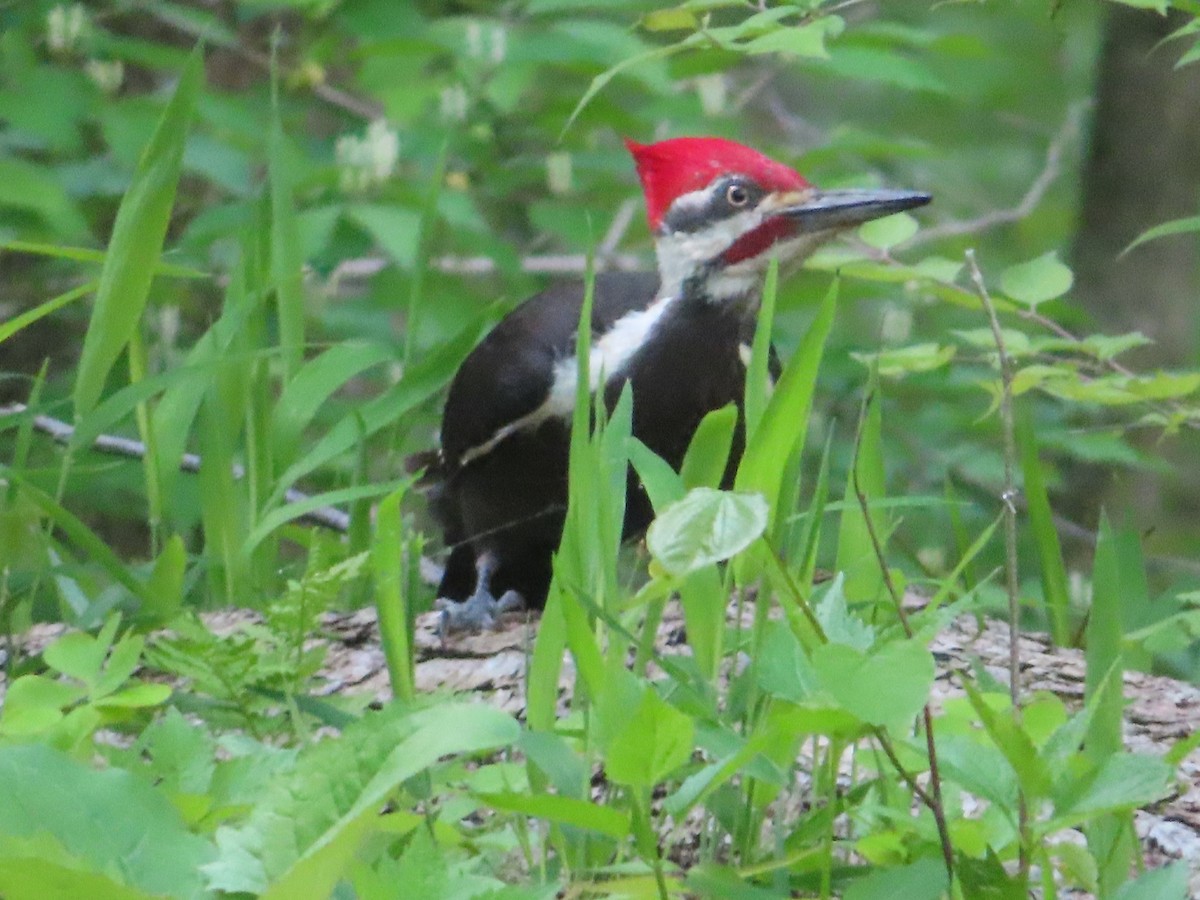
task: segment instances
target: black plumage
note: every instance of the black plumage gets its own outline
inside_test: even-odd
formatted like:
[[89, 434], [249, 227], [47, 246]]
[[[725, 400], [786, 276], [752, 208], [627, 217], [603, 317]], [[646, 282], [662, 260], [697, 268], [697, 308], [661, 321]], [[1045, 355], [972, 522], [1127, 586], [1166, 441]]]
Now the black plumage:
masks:
[[[492, 440], [500, 429], [539, 408], [551, 387], [556, 362], [574, 357], [576, 332], [584, 294], [582, 282], [557, 284], [510, 312], [465, 360], [451, 386], [443, 415], [441, 463], [435, 472], [430, 504], [451, 548], [438, 596], [462, 601], [476, 590], [478, 557], [490, 552], [496, 563], [490, 574], [490, 590], [497, 598], [510, 589], [518, 592], [530, 606], [543, 605], [550, 578], [550, 560], [561, 536], [566, 502], [570, 419], [554, 415], [532, 428], [517, 430], [499, 440], [485, 452], [463, 463], [463, 457]], [[708, 411], [742, 401], [745, 371], [739, 348], [753, 338], [753, 306], [750, 302], [714, 304], [701, 296], [683, 297], [674, 302], [624, 368], [607, 379], [604, 393], [611, 408], [628, 380], [633, 392], [633, 434], [677, 469], [700, 420]], [[599, 339], [625, 314], [648, 307], [655, 298], [659, 281], [656, 273], [602, 273], [595, 278], [592, 323], [593, 339]], [[647, 528], [653, 513], [643, 492], [629, 492], [623, 536], [634, 537]], [[737, 440], [730, 471], [741, 451]]]

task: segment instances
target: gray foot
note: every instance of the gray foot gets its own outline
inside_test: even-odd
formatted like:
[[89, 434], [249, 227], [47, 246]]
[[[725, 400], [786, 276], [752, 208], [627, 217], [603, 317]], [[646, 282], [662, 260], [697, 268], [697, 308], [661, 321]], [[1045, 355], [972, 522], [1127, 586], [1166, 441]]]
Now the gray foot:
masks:
[[504, 613], [523, 610], [525, 606], [523, 597], [517, 592], [510, 589], [497, 600], [488, 590], [480, 589], [467, 601], [456, 601], [439, 597], [435, 602], [435, 608], [441, 611], [439, 633], [444, 638], [454, 633], [469, 632], [475, 633], [496, 628], [500, 618]]

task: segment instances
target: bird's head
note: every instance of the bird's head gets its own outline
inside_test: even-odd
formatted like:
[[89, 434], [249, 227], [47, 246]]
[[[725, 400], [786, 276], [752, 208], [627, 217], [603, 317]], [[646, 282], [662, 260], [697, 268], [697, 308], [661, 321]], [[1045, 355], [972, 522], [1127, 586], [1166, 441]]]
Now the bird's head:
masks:
[[718, 302], [752, 294], [761, 282], [768, 261], [774, 254], [783, 262], [799, 262], [830, 237], [870, 220], [929, 203], [931, 195], [912, 191], [873, 189], [818, 190], [793, 169], [737, 142], [719, 138], [682, 137], [644, 145], [627, 139], [643, 189], [664, 291], [695, 291]]

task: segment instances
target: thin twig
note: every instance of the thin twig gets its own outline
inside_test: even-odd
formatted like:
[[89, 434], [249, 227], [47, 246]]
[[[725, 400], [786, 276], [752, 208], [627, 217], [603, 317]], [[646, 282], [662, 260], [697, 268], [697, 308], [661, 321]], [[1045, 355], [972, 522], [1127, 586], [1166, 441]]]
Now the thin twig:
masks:
[[[583, 275], [586, 270], [586, 257], [582, 254], [531, 254], [520, 259], [520, 270], [527, 274]], [[432, 258], [429, 262], [430, 267], [446, 274], [469, 276], [487, 276], [501, 270], [496, 260], [487, 256], [443, 256]], [[338, 265], [329, 278], [330, 282], [370, 278], [390, 265], [391, 261], [383, 257], [372, 256], [346, 260]], [[646, 261], [638, 254], [613, 253], [603, 257], [597, 256], [595, 271], [639, 271], [648, 269]]]
[[[146, 452], [145, 445], [139, 441], [118, 436], [101, 434], [92, 443], [92, 449], [101, 453], [131, 459], [144, 459]], [[334, 507], [326, 506], [305, 513], [296, 519], [343, 534], [349, 531], [350, 515]], [[69, 444], [74, 434], [74, 427], [63, 421], [40, 413], [33, 416], [33, 429], [47, 435], [59, 444]], [[422, 555], [419, 568], [422, 581], [436, 586], [442, 578], [442, 566]], [[181, 471], [192, 474], [200, 472], [202, 460], [197, 454], [186, 453], [180, 458], [179, 467]], [[0, 405], [0, 417], [25, 413], [28, 407], [20, 403]], [[284, 496], [287, 503], [296, 503], [308, 501], [311, 496], [293, 488], [286, 491]], [[232, 470], [235, 480], [244, 477], [244, 468], [234, 463]]]
[[[1004, 489], [1001, 498], [1004, 507], [1006, 574], [1010, 634], [1009, 663], [1010, 695], [1013, 716], [1019, 726], [1021, 716], [1020, 661], [1018, 634], [1020, 609], [1017, 550], [1016, 501], [1018, 494], [1015, 482], [1016, 449], [1012, 386], [1014, 373], [1013, 361], [1007, 350], [997, 313], [977, 263], [974, 250], [969, 248], [965, 254], [971, 277], [987, 315], [997, 349], [1002, 386], [1000, 413], [1003, 437]], [[1018, 799], [1020, 841], [1019, 862], [1022, 877], [1027, 876], [1030, 862], [1027, 850], [1028, 815], [1024, 793], [1020, 791]]]
[[[860, 484], [859, 471], [860, 455], [867, 407], [872, 398], [869, 394], [864, 399], [856, 433], [851, 472], [853, 487], [882, 577], [892, 600], [902, 627], [909, 639], [913, 638], [914, 633], [903, 605], [903, 599], [892, 578], [870, 511], [868, 499]], [[954, 852], [946, 818], [931, 710], [928, 701], [923, 707], [922, 714], [929, 766], [930, 792], [919, 791], [918, 795], [930, 810], [935, 820], [948, 877], [954, 882]], [[884, 752], [892, 756], [887, 744], [883, 742]], [[910, 786], [915, 786], [915, 782], [910, 781]]]
[[[139, 440], [103, 434], [97, 437], [91, 446], [93, 450], [105, 454], [134, 459], [144, 459], [146, 454], [145, 444]], [[304, 514], [297, 519], [344, 533], [348, 531], [351, 519], [347, 513], [333, 507], [323, 507]], [[69, 444], [76, 429], [67, 422], [37, 413], [33, 418], [33, 428], [61, 444]], [[200, 471], [202, 460], [197, 454], [185, 453], [180, 457], [179, 466], [181, 471], [194, 474]], [[13, 403], [0, 407], [0, 417], [25, 413], [27, 409], [24, 404]], [[294, 489], [289, 489], [285, 494], [285, 500], [289, 503], [308, 501], [309, 495]], [[232, 468], [234, 479], [241, 479], [245, 473], [243, 467], [235, 463]]]
[[[331, 105], [369, 121], [377, 119], [384, 115], [383, 106], [373, 101], [361, 98], [323, 81], [310, 84], [313, 94]], [[202, 42], [210, 37], [203, 25], [185, 18], [164, 14], [157, 4], [139, 4], [139, 9], [155, 18], [159, 22]], [[272, 69], [271, 56], [238, 44], [220, 42], [215, 45], [250, 63], [266, 73]]]
[[999, 225], [1020, 221], [1032, 213], [1061, 173], [1063, 156], [1066, 148], [1078, 135], [1084, 114], [1089, 106], [1089, 101], [1071, 105], [1062, 125], [1048, 146], [1044, 166], [1019, 202], [1011, 208], [991, 211], [975, 219], [963, 221], [951, 221], [925, 229], [899, 245], [895, 249], [906, 249], [944, 238], [978, 233]]

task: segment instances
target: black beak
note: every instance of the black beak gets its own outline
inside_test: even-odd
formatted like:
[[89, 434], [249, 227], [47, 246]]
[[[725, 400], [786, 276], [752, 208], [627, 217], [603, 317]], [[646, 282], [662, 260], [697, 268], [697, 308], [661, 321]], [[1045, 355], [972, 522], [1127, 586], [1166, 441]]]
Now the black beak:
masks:
[[929, 193], [901, 190], [879, 189], [843, 189], [839, 190], [818, 190], [801, 199], [795, 196], [778, 195], [775, 208], [770, 210], [771, 215], [785, 216], [796, 221], [802, 232], [814, 232], [853, 227], [875, 219], [928, 204], [932, 198]]

